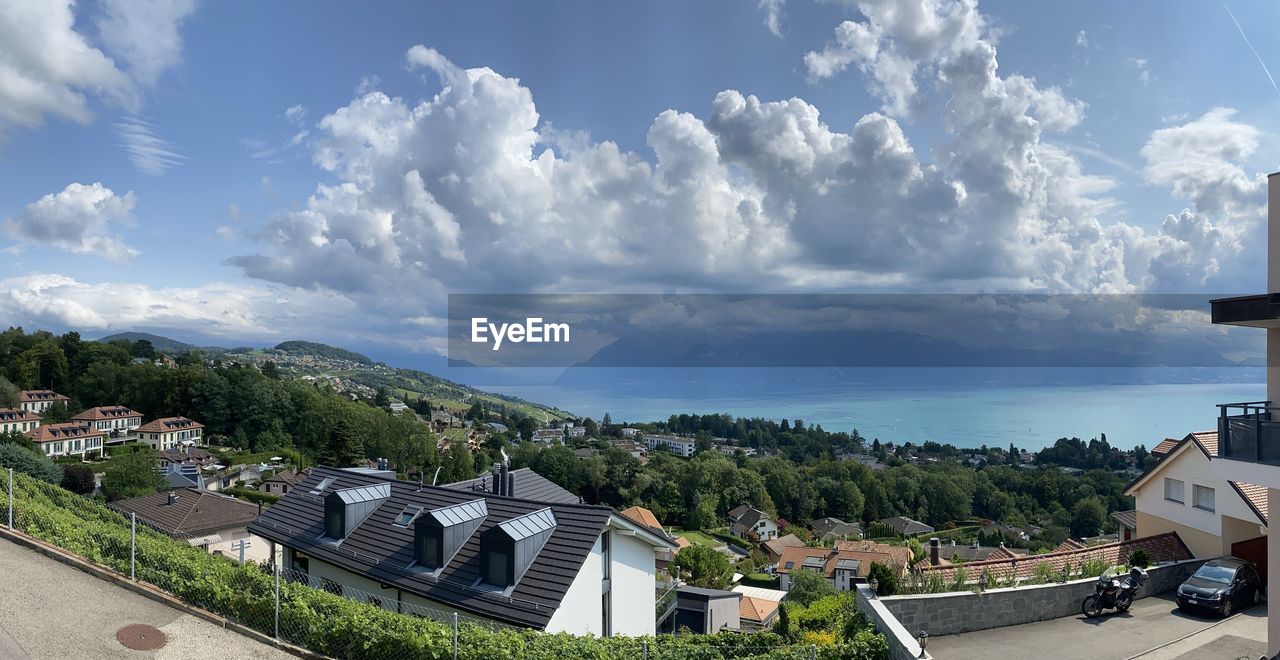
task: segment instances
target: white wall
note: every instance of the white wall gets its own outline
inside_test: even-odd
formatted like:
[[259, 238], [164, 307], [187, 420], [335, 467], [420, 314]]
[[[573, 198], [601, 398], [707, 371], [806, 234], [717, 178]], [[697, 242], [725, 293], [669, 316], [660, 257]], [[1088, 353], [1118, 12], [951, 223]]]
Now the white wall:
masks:
[[211, 554], [218, 550], [224, 555], [238, 561], [241, 554], [236, 546], [237, 541], [248, 539], [249, 547], [245, 549], [245, 560], [252, 560], [261, 563], [267, 562], [270, 558], [269, 542], [265, 539], [258, 537], [247, 532], [245, 527], [239, 527], [220, 530], [216, 532], [223, 540], [218, 543], [210, 544], [206, 547]]
[[[593, 634], [598, 636], [602, 634], [602, 603], [601, 598], [602, 584], [601, 544], [598, 538], [589, 555], [567, 591], [559, 607], [546, 626], [546, 632], [565, 632], [576, 635]], [[615, 552], [618, 535], [614, 535]], [[615, 611], [614, 622], [619, 620]], [[652, 550], [650, 550], [650, 561], [652, 561]], [[617, 603], [616, 599], [612, 603]]]
[[656, 604], [655, 579], [655, 558], [653, 546], [633, 536], [625, 536], [615, 533], [613, 537], [612, 608], [613, 633], [627, 636], [651, 635], [655, 634], [655, 608]]
[[[1164, 459], [1165, 465], [1135, 492], [1135, 508], [1141, 513], [1154, 516], [1218, 537], [1222, 536], [1222, 515], [1249, 521], [1257, 521], [1257, 517], [1230, 484], [1216, 471], [1210, 467], [1210, 461], [1196, 445], [1182, 448], [1176, 456]], [[1192, 504], [1195, 483], [1215, 488], [1215, 512], [1210, 512], [1195, 508]], [[1166, 477], [1184, 481], [1184, 504], [1164, 500], [1164, 481]], [[1149, 531], [1142, 529], [1140, 524], [1139, 535], [1150, 535]]]

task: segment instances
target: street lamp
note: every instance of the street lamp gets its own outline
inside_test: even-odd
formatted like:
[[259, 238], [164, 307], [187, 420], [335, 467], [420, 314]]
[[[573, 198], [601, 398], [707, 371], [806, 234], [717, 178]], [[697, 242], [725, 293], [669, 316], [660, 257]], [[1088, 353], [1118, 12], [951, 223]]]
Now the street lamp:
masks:
[[925, 650], [928, 642], [929, 634], [925, 631], [920, 631], [916, 637], [921, 649], [919, 658], [927, 658], [929, 657]]

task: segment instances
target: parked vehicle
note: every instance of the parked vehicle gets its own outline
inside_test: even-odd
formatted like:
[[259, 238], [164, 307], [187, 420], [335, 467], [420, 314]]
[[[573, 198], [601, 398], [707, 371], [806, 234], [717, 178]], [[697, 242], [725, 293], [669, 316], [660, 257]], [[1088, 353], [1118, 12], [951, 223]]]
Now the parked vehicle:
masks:
[[1182, 610], [1194, 610], [1211, 611], [1225, 618], [1239, 608], [1257, 604], [1263, 599], [1265, 587], [1254, 564], [1231, 556], [1206, 562], [1189, 578], [1179, 586], [1176, 596], [1177, 607]]
[[1101, 615], [1106, 608], [1113, 608], [1122, 613], [1129, 609], [1138, 591], [1149, 575], [1143, 568], [1134, 567], [1122, 578], [1114, 567], [1104, 572], [1099, 578], [1095, 586], [1095, 593], [1088, 596], [1082, 601], [1081, 610], [1086, 617], [1095, 618]]

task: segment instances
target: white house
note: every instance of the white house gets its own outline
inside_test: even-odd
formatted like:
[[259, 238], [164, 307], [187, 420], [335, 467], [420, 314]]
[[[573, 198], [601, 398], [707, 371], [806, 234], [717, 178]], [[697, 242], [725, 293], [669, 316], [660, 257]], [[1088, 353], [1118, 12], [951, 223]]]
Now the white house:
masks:
[[19, 392], [19, 408], [30, 412], [43, 413], [52, 405], [56, 403], [67, 403], [70, 399], [63, 395], [50, 390], [24, 390]]
[[142, 414], [124, 406], [101, 406], [85, 410], [72, 417], [73, 421], [85, 422], [91, 424], [95, 429], [108, 431], [113, 438], [121, 438], [138, 429], [142, 424]]
[[694, 439], [668, 435], [647, 434], [642, 436], [642, 441], [651, 452], [659, 448], [683, 457], [691, 457], [695, 452], [696, 445]]
[[95, 429], [86, 423], [78, 422], [68, 422], [40, 426], [27, 432], [28, 437], [38, 446], [45, 455], [50, 457], [69, 456], [83, 456], [90, 451], [102, 451], [108, 432]]
[[158, 451], [164, 451], [178, 446], [185, 441], [190, 441], [198, 445], [202, 443], [204, 425], [183, 417], [170, 417], [153, 420], [137, 428], [140, 441], [145, 442]]
[[[1175, 531], [1196, 557], [1215, 557], [1226, 554], [1235, 554], [1244, 542], [1266, 536], [1267, 508], [1265, 487], [1221, 478], [1211, 464], [1211, 457], [1218, 454], [1218, 433], [1212, 431], [1188, 434], [1151, 468], [1126, 487], [1125, 494], [1135, 497], [1135, 539]], [[1247, 547], [1239, 554], [1248, 554]]]
[[22, 409], [0, 408], [0, 433], [16, 432], [25, 433], [38, 427], [41, 421], [41, 416], [37, 413]]
[[[413, 613], [413, 606], [512, 626], [582, 635], [652, 635], [655, 631], [655, 549], [669, 549], [671, 542], [607, 507], [524, 499], [491, 492], [432, 486], [319, 466], [307, 478], [249, 526], [249, 531], [283, 547], [281, 560], [292, 576], [341, 594], [393, 610]], [[508, 481], [502, 474], [494, 480], [502, 490]]]
[[776, 524], [768, 514], [762, 511], [746, 505], [742, 505], [733, 509], [728, 512], [731, 534], [743, 538], [748, 538], [760, 542], [768, 541], [778, 537], [778, 528]]

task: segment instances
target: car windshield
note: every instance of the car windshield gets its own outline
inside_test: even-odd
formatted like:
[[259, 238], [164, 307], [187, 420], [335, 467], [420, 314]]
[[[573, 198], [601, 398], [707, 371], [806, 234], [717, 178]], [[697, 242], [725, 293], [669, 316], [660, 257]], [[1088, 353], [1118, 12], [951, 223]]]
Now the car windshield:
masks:
[[1205, 564], [1195, 572], [1193, 577], [1212, 582], [1225, 584], [1229, 584], [1233, 579], [1235, 572], [1234, 568], [1219, 565]]

